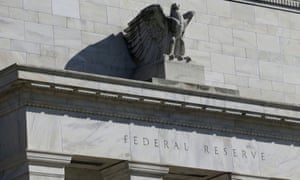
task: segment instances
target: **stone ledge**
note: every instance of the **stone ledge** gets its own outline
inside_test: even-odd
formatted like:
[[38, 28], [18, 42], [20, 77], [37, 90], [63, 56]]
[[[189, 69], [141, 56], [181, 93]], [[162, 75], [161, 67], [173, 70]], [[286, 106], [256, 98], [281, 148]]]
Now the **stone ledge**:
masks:
[[[241, 3], [258, 6], [274, 9], [286, 11], [295, 13], [299, 13], [300, 11], [300, 2], [298, 1], [291, 0], [281, 1], [279, 2], [278, 0], [277, 2], [271, 1], [263, 0], [259, 2], [256, 0], [227, 0], [225, 1], [230, 1], [234, 2]], [[292, 2], [294, 2], [298, 5], [292, 5]]]
[[130, 170], [138, 174], [150, 174], [161, 175], [168, 174], [169, 170], [169, 168], [168, 167], [158, 166], [142, 164], [134, 163], [129, 163], [128, 165]]
[[172, 81], [176, 81], [185, 83], [198, 84], [203, 84], [205, 79], [204, 76], [204, 67], [199, 65], [191, 64], [183, 62], [172, 60], [173, 61], [167, 60], [163, 61], [162, 61], [151, 64], [143, 65], [140, 67], [138, 67], [133, 78], [134, 79], [146, 81], [152, 80], [150, 79], [155, 78], [160, 78]]
[[54, 166], [59, 167], [63, 167], [71, 162], [71, 155], [58, 153], [49, 152], [35, 151], [31, 150], [27, 150], [26, 155], [26, 157], [29, 162], [29, 163], [38, 164], [42, 164], [44, 163], [48, 165], [51, 164]]
[[277, 121], [299, 123], [300, 121], [299, 116], [300, 118], [299, 106], [288, 104], [270, 102], [252, 99], [241, 98], [236, 95], [220, 94], [209, 92], [212, 87], [206, 87], [205, 91], [188, 90], [180, 88], [170, 87], [166, 85], [128, 80], [124, 79], [81, 73], [38, 68], [18, 65], [13, 65], [0, 72], [0, 79], [10, 79], [6, 83], [2, 85], [0, 92], [4, 89], [8, 90], [13, 83], [24, 83], [31, 88], [44, 88], [44, 90], [54, 91], [62, 91], [82, 94], [86, 94], [94, 96], [99, 96], [110, 98], [118, 98], [127, 101], [140, 101], [144, 103], [156, 103], [169, 106], [196, 109], [215, 112], [220, 112], [239, 115], [262, 118]]
[[190, 83], [186, 82], [182, 82], [171, 80], [162, 79], [158, 78], [152, 78], [152, 83], [159, 85], [176, 88], [182, 88], [180, 89], [199, 91], [204, 92], [208, 92], [214, 94], [225, 94], [234, 96], [238, 96], [239, 95], [239, 91], [236, 89], [232, 89], [217, 87], [210, 86], [199, 84]]

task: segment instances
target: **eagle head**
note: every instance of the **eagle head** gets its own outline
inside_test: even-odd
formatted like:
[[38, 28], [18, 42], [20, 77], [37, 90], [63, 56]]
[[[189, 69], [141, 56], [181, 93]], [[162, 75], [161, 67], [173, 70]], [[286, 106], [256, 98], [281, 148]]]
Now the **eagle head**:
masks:
[[179, 4], [175, 3], [174, 2], [171, 6], [171, 9], [174, 10], [179, 10], [180, 6]]

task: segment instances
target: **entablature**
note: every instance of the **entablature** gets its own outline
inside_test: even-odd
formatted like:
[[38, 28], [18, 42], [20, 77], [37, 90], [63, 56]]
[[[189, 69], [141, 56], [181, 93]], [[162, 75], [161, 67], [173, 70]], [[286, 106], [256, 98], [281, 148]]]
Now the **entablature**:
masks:
[[[65, 71], [38, 68], [19, 65], [13, 65], [0, 72], [1, 83], [0, 94], [0, 106], [2, 118], [2, 131], [19, 124], [26, 134], [23, 140], [26, 144], [27, 158], [34, 163], [42, 164], [46, 159], [55, 166], [53, 174], [62, 178], [63, 169], [60, 165], [71, 161], [70, 172], [74, 168], [90, 166], [84, 157], [110, 158], [122, 161], [129, 161], [131, 166], [123, 172], [134, 172], [133, 176], [146, 175], [162, 175], [169, 170], [168, 178], [185, 178], [179, 173], [171, 167], [186, 167], [211, 170], [213, 173], [228, 172], [265, 177], [275, 177], [279, 165], [285, 166], [286, 157], [281, 156], [281, 152], [287, 152], [288, 159], [295, 158], [294, 162], [288, 163], [292, 172], [298, 165], [298, 156], [300, 140], [299, 135], [298, 106], [290, 104], [283, 104], [243, 98], [235, 94], [228, 94], [217, 92], [205, 92], [205, 89], [191, 90], [143, 82]], [[287, 171], [278, 177], [298, 177], [298, 171], [291, 175]], [[33, 175], [40, 175], [35, 164], [30, 165]], [[22, 119], [18, 119], [13, 108], [22, 110]], [[270, 166], [274, 167], [268, 173], [254, 167], [262, 167], [268, 170]], [[207, 158], [211, 162], [222, 162], [214, 164], [202, 160]], [[241, 167], [240, 162], [252, 162]], [[104, 167], [100, 161], [95, 168]], [[3, 114], [14, 114], [15, 116], [7, 117]], [[192, 172], [184, 175], [198, 176]], [[142, 161], [142, 165], [131, 164]], [[38, 152], [51, 151], [52, 154]], [[11, 148], [2, 145], [7, 151]], [[42, 175], [47, 175], [43, 168]], [[149, 152], [150, 156], [144, 156]], [[219, 164], [225, 165], [219, 168]]]
[[5, 69], [0, 73], [1, 83], [1, 88], [0, 92], [3, 92], [19, 85], [34, 88], [41, 88], [46, 91], [64, 91], [69, 93], [84, 94], [97, 97], [115, 98], [135, 102], [140, 102], [191, 109], [214, 112], [219, 112], [243, 116], [262, 118], [266, 120], [275, 121], [298, 123], [300, 122], [300, 114], [298, 105], [273, 102], [254, 99], [247, 99], [233, 93], [229, 94], [224, 93], [226, 90], [199, 85], [198, 90], [192, 90], [167, 86], [155, 84], [148, 82], [143, 82], [125, 79], [68, 71], [46, 69], [15, 64]]

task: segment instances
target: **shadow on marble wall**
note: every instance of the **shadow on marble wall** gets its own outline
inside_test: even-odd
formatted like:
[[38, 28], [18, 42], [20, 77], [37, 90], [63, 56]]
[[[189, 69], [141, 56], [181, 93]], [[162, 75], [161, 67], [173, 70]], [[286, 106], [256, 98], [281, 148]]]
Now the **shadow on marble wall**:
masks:
[[126, 43], [123, 37], [122, 33], [115, 35], [111, 35], [103, 40], [96, 43], [87, 47], [74, 56], [70, 60], [65, 67], [65, 69], [88, 73], [90, 73], [102, 75], [106, 75], [116, 77], [127, 78], [131, 79], [133, 75], [136, 65], [133, 61], [128, 51]]

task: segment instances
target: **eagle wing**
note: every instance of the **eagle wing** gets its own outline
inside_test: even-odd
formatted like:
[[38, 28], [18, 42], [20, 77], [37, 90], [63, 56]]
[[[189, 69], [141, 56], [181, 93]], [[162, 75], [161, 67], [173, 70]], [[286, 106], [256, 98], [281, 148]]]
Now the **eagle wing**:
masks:
[[163, 53], [167, 51], [168, 46], [169, 32], [168, 34], [169, 29], [168, 25], [171, 18], [165, 16], [162, 9], [160, 5], [151, 5], [142, 10], [131, 22], [129, 22], [128, 26], [124, 31], [124, 36], [128, 44], [128, 48], [133, 56], [135, 62], [140, 63], [138, 62], [149, 63], [155, 61], [163, 60]]

